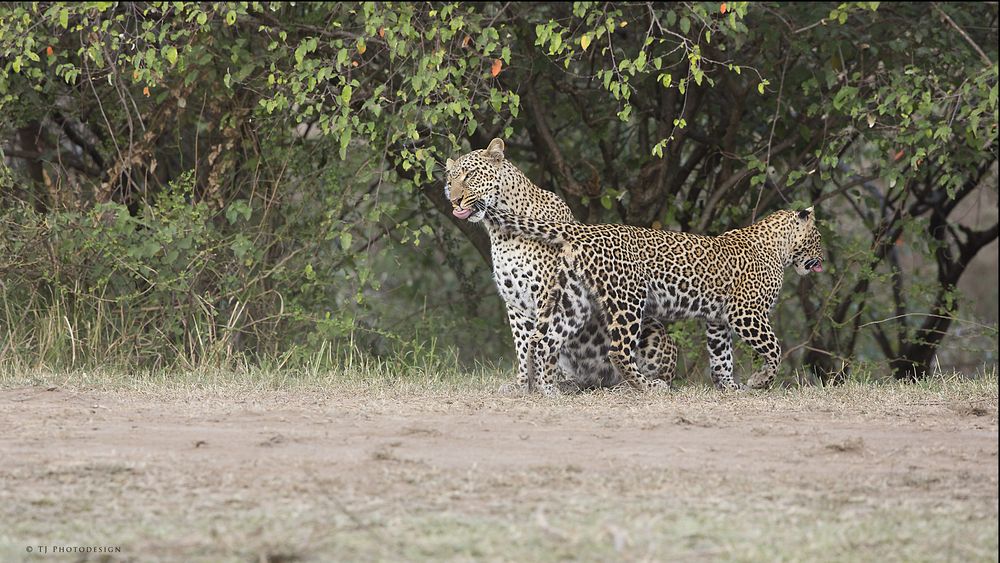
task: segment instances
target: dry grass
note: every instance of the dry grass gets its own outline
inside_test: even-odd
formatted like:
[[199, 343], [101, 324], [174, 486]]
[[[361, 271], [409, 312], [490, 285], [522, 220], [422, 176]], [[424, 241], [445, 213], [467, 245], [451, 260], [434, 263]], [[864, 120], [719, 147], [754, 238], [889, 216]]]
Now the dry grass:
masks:
[[[238, 394], [274, 398], [283, 392], [347, 393], [369, 399], [404, 399], [418, 407], [425, 400], [436, 402], [447, 396], [508, 402], [508, 397], [497, 394], [496, 389], [513, 378], [513, 373], [486, 365], [467, 370], [433, 365], [396, 369], [390, 363], [374, 362], [324, 371], [261, 369], [206, 369], [187, 371], [125, 371], [113, 368], [55, 372], [45, 369], [0, 370], [0, 389], [27, 386], [147, 394], [165, 397]], [[680, 382], [672, 392], [644, 395], [626, 388], [604, 389], [556, 399], [546, 399], [536, 395], [515, 398], [530, 404], [604, 405], [609, 402], [638, 407], [662, 401], [722, 403], [756, 410], [776, 406], [798, 406], [805, 409], [847, 409], [860, 412], [910, 406], [914, 401], [929, 405], [946, 404], [964, 414], [989, 414], [985, 409], [996, 411], [998, 374], [996, 367], [988, 367], [973, 375], [959, 373], [937, 374], [917, 384], [907, 384], [860, 374], [843, 385], [825, 388], [811, 385], [795, 385], [763, 391], [720, 393], [700, 382]]]

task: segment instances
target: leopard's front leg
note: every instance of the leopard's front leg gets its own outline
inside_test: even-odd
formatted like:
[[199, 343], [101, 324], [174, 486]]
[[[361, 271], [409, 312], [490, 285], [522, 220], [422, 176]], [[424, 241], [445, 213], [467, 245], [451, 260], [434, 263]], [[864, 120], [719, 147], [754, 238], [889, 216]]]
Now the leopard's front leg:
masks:
[[534, 362], [535, 356], [532, 336], [535, 329], [535, 318], [525, 310], [508, 304], [507, 308], [508, 318], [515, 346], [516, 355], [518, 359], [517, 376], [516, 381], [503, 384], [500, 388], [500, 393], [513, 395], [530, 393], [530, 382], [534, 380], [536, 370]]
[[584, 293], [578, 281], [568, 269], [568, 264], [563, 263], [554, 283], [538, 311], [535, 334], [531, 337], [535, 355], [536, 376], [535, 383], [538, 389], [548, 397], [560, 394], [556, 381], [556, 376], [559, 372], [558, 361], [559, 354], [569, 337], [579, 332], [585, 324], [589, 313], [584, 300]]

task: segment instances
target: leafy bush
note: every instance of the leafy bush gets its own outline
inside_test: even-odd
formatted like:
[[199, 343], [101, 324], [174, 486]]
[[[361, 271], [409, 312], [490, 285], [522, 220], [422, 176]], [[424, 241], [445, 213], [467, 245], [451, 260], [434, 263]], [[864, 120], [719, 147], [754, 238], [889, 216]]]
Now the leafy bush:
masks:
[[996, 358], [994, 320], [960, 317], [958, 282], [975, 256], [997, 237], [996, 215], [977, 224], [960, 222], [957, 211], [984, 190], [996, 194], [997, 118], [997, 6], [993, 4], [611, 4], [312, 3], [10, 3], [0, 7], [0, 202], [5, 345], [0, 358], [54, 364], [104, 361], [112, 355], [137, 364], [251, 361], [313, 362], [337, 349], [406, 358], [457, 348], [467, 358], [510, 354], [501, 308], [488, 277], [488, 242], [480, 228], [453, 219], [442, 193], [439, 162], [503, 135], [510, 158], [538, 183], [565, 196], [579, 218], [714, 233], [745, 224], [778, 207], [818, 204], [829, 252], [828, 275], [788, 283], [777, 313], [791, 362], [828, 381], [843, 378], [854, 364], [881, 361], [898, 377], [920, 376], [931, 369], [939, 345], [957, 320], [986, 334]]

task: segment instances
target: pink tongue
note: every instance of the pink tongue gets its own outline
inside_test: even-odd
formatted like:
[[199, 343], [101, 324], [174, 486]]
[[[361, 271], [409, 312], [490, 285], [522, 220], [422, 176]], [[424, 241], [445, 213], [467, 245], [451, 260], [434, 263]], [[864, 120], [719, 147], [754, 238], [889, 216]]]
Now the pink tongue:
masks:
[[812, 271], [815, 272], [820, 273], [818, 272], [823, 272], [823, 268], [821, 264], [818, 264], [812, 268]]
[[452, 210], [454, 216], [461, 219], [465, 219], [469, 217], [472, 213], [472, 209], [463, 210], [459, 208], [456, 208]]

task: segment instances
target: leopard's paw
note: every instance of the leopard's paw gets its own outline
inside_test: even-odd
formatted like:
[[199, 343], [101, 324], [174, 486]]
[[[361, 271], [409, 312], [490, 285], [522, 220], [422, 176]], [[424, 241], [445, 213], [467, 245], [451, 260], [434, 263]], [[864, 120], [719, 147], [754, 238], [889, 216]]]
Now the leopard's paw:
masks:
[[527, 387], [516, 382], [509, 382], [499, 386], [498, 393], [502, 395], [514, 397], [524, 396], [529, 394], [529, 390]]
[[659, 379], [653, 379], [648, 381], [647, 391], [658, 393], [667, 393], [672, 391], [671, 385], [666, 381]]
[[751, 389], [768, 389], [774, 380], [774, 374], [766, 370], [761, 370], [754, 373], [750, 378], [748, 382]]

